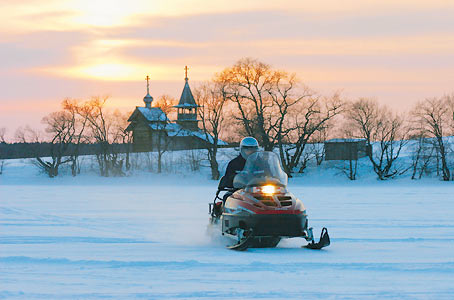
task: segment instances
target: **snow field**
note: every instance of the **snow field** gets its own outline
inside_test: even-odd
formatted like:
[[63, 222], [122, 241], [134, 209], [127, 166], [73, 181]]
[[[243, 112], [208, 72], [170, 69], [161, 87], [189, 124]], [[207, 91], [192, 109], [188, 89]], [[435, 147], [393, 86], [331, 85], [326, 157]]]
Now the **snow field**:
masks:
[[121, 178], [101, 178], [96, 176], [62, 177], [51, 179], [35, 175], [26, 168], [17, 172], [13, 169], [0, 178], [0, 299], [254, 299], [454, 299], [454, 184], [435, 180], [411, 181], [407, 180], [351, 182], [342, 177], [302, 177], [289, 180], [289, 189], [304, 201], [317, 239], [323, 226], [328, 227], [332, 243], [328, 248], [318, 251], [299, 248], [306, 243], [303, 239], [283, 240], [276, 249], [250, 249], [245, 252], [235, 252], [223, 248], [230, 241], [218, 236], [207, 235], [208, 203], [212, 200], [218, 182], [208, 180], [206, 174], [168, 175], [144, 174]]

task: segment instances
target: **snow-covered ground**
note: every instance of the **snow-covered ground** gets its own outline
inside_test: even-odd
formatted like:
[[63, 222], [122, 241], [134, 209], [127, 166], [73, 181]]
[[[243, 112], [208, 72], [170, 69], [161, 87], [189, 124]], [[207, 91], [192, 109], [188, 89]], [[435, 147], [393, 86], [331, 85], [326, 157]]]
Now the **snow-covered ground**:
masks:
[[454, 299], [454, 183], [431, 179], [412, 181], [407, 178], [384, 182], [373, 179], [351, 182], [338, 174], [306, 176], [289, 180], [289, 189], [305, 203], [317, 236], [323, 226], [328, 227], [332, 243], [328, 248], [318, 251], [300, 248], [305, 242], [301, 239], [284, 240], [274, 249], [250, 249], [245, 252], [236, 252], [225, 249], [227, 241], [218, 236], [207, 235], [208, 204], [213, 198], [217, 183], [207, 179], [207, 172], [166, 175], [142, 173], [120, 178], [102, 178], [90, 173], [74, 178], [67, 176], [50, 179], [36, 173], [32, 166], [18, 160], [9, 162], [4, 174], [0, 176], [0, 299], [213, 299], [217, 298], [236, 299], [265, 298], [286, 299]]

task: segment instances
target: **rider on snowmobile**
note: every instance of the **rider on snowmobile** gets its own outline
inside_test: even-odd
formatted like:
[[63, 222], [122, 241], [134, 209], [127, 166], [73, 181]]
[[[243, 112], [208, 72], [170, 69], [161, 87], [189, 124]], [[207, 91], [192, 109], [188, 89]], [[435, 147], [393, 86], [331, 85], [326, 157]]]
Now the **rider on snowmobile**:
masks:
[[240, 153], [237, 157], [230, 161], [228, 165], [224, 176], [222, 177], [218, 187], [218, 194], [221, 189], [227, 188], [231, 190], [225, 193], [222, 199], [222, 202], [217, 202], [214, 208], [214, 215], [220, 216], [222, 212], [222, 206], [225, 202], [228, 197], [233, 194], [233, 181], [235, 176], [238, 172], [242, 171], [245, 165], [247, 157], [251, 154], [259, 150], [259, 146], [258, 142], [255, 138], [251, 137], [246, 137], [241, 140], [240, 145]]
[[[259, 146], [258, 142], [255, 138], [251, 137], [246, 137], [241, 140], [240, 145], [240, 153], [237, 157], [230, 161], [227, 167], [225, 174], [220, 183], [219, 188], [233, 188], [233, 181], [235, 176], [238, 172], [242, 171], [245, 165], [247, 157], [251, 154], [259, 150]], [[232, 193], [227, 193], [224, 197], [224, 203], [227, 198]]]

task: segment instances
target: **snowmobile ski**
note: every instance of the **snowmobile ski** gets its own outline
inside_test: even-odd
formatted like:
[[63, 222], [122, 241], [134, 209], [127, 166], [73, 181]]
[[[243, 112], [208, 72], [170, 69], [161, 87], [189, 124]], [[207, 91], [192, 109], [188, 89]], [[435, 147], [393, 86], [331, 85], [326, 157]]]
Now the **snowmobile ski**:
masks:
[[315, 243], [313, 239], [312, 242], [303, 247], [311, 249], [319, 250], [330, 245], [330, 239], [327, 228], [325, 227], [324, 227], [321, 232], [321, 234], [320, 239], [318, 243]]
[[[253, 230], [249, 228], [247, 236], [241, 238], [240, 236], [239, 241], [237, 244], [231, 246], [227, 246], [228, 249], [239, 251], [244, 251], [248, 249], [254, 240]], [[238, 232], [239, 235], [242, 235], [242, 233], [245, 230], [241, 230], [242, 232]]]

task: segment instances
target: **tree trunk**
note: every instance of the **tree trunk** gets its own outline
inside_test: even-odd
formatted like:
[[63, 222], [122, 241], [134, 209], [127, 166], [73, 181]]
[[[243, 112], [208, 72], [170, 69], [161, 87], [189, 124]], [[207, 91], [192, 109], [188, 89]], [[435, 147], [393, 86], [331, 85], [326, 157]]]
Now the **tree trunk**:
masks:
[[158, 169], [157, 173], [161, 173], [162, 171], [162, 153], [160, 152], [158, 152]]
[[355, 160], [353, 165], [353, 160], [350, 159], [349, 162], [349, 179], [353, 181], [354, 180], [356, 180], [357, 165], [358, 161], [356, 160]]
[[126, 158], [126, 163], [125, 161], [126, 170], [129, 171], [131, 167], [130, 160], [130, 144], [127, 145]]
[[214, 180], [218, 180], [220, 177], [220, 173], [218, 167], [218, 163], [215, 159], [210, 162], [211, 167], [212, 179]]
[[442, 166], [442, 176], [444, 181], [449, 181], [451, 178], [449, 167], [448, 168], [446, 157], [446, 153], [442, 137], [437, 137], [438, 144], [439, 146], [439, 150]]

